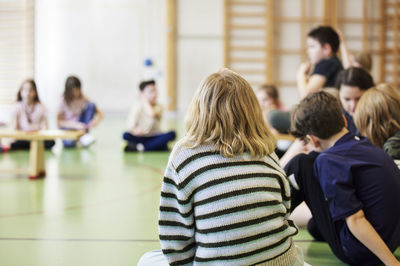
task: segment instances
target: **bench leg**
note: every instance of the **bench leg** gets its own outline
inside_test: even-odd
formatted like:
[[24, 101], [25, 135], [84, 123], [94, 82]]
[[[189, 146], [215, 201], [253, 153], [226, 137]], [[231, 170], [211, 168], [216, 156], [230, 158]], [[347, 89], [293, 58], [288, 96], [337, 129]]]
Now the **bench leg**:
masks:
[[32, 140], [30, 144], [30, 159], [29, 178], [31, 179], [35, 179], [46, 176], [45, 175], [45, 169], [44, 148], [44, 141], [42, 140]]

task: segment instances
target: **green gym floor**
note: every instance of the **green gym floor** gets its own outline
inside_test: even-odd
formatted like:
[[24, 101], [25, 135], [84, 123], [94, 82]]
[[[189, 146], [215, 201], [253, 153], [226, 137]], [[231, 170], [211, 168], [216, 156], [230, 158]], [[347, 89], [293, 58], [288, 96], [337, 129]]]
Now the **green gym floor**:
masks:
[[[28, 167], [29, 155], [27, 151], [17, 151], [0, 154], [0, 265], [11, 266], [64, 266], [136, 265], [141, 255], [150, 250], [159, 248], [157, 224], [159, 198], [162, 178], [169, 154], [165, 152], [133, 153], [126, 154], [122, 152], [123, 143], [120, 138], [125, 124], [124, 117], [109, 114], [93, 133], [98, 141], [88, 149], [79, 148], [70, 150], [46, 151], [46, 167], [47, 175], [45, 179], [30, 181], [26, 175], [3, 173], [4, 169]], [[327, 244], [312, 241], [311, 237], [304, 229], [299, 232], [294, 241], [303, 249], [306, 261], [313, 265], [343, 265], [332, 253]], [[182, 125], [173, 121], [166, 122], [175, 127], [182, 133]], [[400, 257], [400, 248], [396, 254]]]

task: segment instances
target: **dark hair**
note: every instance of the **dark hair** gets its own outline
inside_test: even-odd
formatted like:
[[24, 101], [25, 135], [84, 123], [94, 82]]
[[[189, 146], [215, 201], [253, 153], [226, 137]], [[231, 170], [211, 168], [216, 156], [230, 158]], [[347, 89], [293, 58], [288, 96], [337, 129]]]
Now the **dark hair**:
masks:
[[330, 45], [333, 54], [336, 54], [339, 48], [340, 42], [339, 37], [337, 33], [332, 27], [328, 26], [320, 26], [318, 27], [313, 29], [309, 32], [307, 36], [317, 40], [322, 46], [326, 44]]
[[276, 100], [279, 100], [279, 92], [275, 85], [271, 84], [265, 84], [261, 86], [260, 90], [265, 91], [265, 92], [268, 96], [269, 97]]
[[336, 87], [340, 90], [341, 85], [353, 86], [357, 87], [361, 90], [366, 90], [374, 86], [374, 82], [372, 77], [369, 73], [369, 72], [362, 68], [356, 67], [351, 67], [344, 70], [340, 72], [336, 81]]
[[327, 139], [339, 132], [345, 127], [345, 123], [342, 112], [342, 108], [337, 98], [329, 93], [322, 91], [310, 94], [299, 103], [292, 112], [291, 121], [291, 134], [298, 138], [305, 139], [306, 135], [310, 134], [322, 139]]
[[156, 84], [155, 80], [148, 80], [146, 81], [142, 81], [139, 86], [140, 91], [143, 91], [145, 87], [147, 87], [149, 85], [154, 85]]
[[17, 94], [17, 100], [18, 102], [22, 101], [21, 92], [22, 89], [25, 83], [29, 83], [30, 84], [32, 89], [34, 90], [35, 94], [34, 102], [40, 102], [39, 96], [38, 93], [36, 84], [34, 80], [32, 79], [26, 79], [21, 85]]
[[73, 76], [69, 76], [66, 81], [65, 86], [64, 94], [64, 98], [68, 106], [68, 104], [70, 104], [73, 99], [73, 97], [72, 90], [75, 88], [81, 89], [81, 83], [79, 79], [77, 77]]

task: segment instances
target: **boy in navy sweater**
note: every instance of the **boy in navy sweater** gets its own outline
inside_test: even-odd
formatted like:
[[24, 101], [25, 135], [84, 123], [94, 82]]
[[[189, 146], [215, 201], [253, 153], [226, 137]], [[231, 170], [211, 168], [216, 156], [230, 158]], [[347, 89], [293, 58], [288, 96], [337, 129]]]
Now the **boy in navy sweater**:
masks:
[[352, 265], [378, 265], [382, 263], [389, 265], [400, 265], [392, 253], [400, 243], [400, 213], [395, 207], [400, 205], [400, 173], [393, 161], [384, 151], [372, 145], [368, 139], [350, 134], [345, 126], [345, 122], [339, 102], [333, 95], [321, 91], [309, 95], [298, 104], [292, 114], [292, 134], [296, 137], [309, 141], [315, 152], [308, 154], [301, 154], [292, 159], [285, 169], [294, 188], [293, 199], [293, 209], [304, 199], [313, 214], [312, 222], [308, 225], [310, 233], [319, 240], [327, 241], [335, 255], [343, 261]]

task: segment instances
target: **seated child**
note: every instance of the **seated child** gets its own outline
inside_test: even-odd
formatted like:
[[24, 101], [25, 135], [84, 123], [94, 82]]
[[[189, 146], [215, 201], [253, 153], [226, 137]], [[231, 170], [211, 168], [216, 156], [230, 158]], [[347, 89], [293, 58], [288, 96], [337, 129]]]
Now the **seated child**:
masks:
[[[291, 238], [298, 232], [295, 226], [288, 218], [290, 203], [290, 193], [289, 184], [274, 152], [275, 140], [267, 125], [263, 121], [261, 108], [249, 83], [236, 73], [226, 69], [222, 69], [206, 78], [196, 91], [186, 118], [186, 136], [176, 144], [170, 156], [162, 186], [159, 219], [159, 236], [165, 261], [156, 265], [195, 265], [199, 264], [216, 265], [252, 265], [263, 263], [270, 265], [303, 265], [304, 263]], [[153, 252], [151, 257], [145, 255], [138, 265], [150, 265], [157, 252]], [[159, 250], [158, 259], [162, 256]]]
[[[71, 76], [66, 79], [65, 90], [63, 96], [63, 100], [59, 108], [57, 120], [58, 120], [58, 128], [65, 130], [83, 130], [87, 133], [80, 138], [80, 144], [85, 147], [86, 147], [93, 143], [94, 138], [88, 133], [90, 129], [96, 127], [103, 117], [102, 112], [98, 109], [94, 103], [90, 102], [88, 98], [82, 93], [80, 80], [76, 76]], [[63, 140], [64, 146], [68, 148], [76, 146], [76, 141], [70, 140]]]
[[280, 101], [279, 97], [279, 93], [277, 89], [274, 85], [265, 84], [256, 90], [256, 95], [259, 101], [263, 114], [264, 120], [273, 128], [270, 128], [278, 133], [287, 134], [290, 129], [290, 114]]
[[[17, 130], [28, 131], [37, 131], [43, 129], [48, 129], [47, 113], [46, 109], [40, 101], [35, 81], [32, 79], [26, 79], [22, 84], [19, 90], [17, 95], [17, 99], [12, 116], [12, 121], [13, 128]], [[10, 145], [11, 150], [24, 149], [30, 149], [30, 141], [21, 140], [17, 140]], [[44, 143], [46, 149], [49, 149], [53, 147], [55, 143], [53, 140], [46, 140]]]
[[144, 81], [139, 85], [140, 95], [140, 101], [134, 107], [131, 112], [129, 122], [130, 131], [123, 133], [123, 139], [128, 142], [124, 150], [128, 152], [133, 151], [168, 151], [168, 142], [175, 139], [176, 135], [174, 131], [170, 131], [166, 133], [161, 133], [160, 124], [162, 113], [162, 108], [157, 102], [157, 88], [154, 80], [150, 80], [148, 81]]
[[[300, 67], [297, 73], [297, 84], [301, 97], [305, 97], [307, 94], [318, 91], [324, 88], [330, 88], [334, 87], [337, 76], [342, 69], [343, 69], [342, 64], [336, 55], [339, 47], [339, 37], [335, 30], [329, 26], [320, 26], [308, 32], [307, 41], [307, 54], [309, 58], [309, 62], [303, 63]], [[312, 72], [310, 73], [312, 65], [314, 67]]]
[[300, 154], [290, 161], [286, 168], [293, 190], [292, 201], [294, 209], [299, 202], [304, 200], [310, 209], [313, 216], [308, 225], [309, 232], [318, 240], [327, 241], [334, 254], [345, 263], [353, 265], [400, 265], [392, 253], [400, 243], [400, 213], [392, 207], [400, 205], [400, 172], [390, 157], [381, 149], [371, 144], [368, 139], [352, 135], [345, 127], [345, 122], [340, 105], [335, 97], [325, 92], [316, 92], [308, 96], [297, 105], [292, 114], [292, 134], [297, 137], [309, 141], [314, 151], [309, 154]]
[[344, 115], [347, 121], [347, 127], [350, 132], [356, 135], [360, 134], [359, 133], [357, 127], [354, 125], [353, 118], [358, 102], [363, 94], [370, 88], [374, 86], [374, 82], [372, 76], [365, 70], [361, 68], [355, 67], [350, 67], [340, 73], [337, 80], [336, 86], [339, 90], [339, 97], [343, 110]]
[[372, 58], [370, 53], [369, 52], [361, 51], [356, 52], [353, 54], [350, 52], [347, 46], [342, 33], [339, 29], [337, 32], [339, 36], [340, 42], [340, 49], [342, 57], [343, 63], [344, 68], [346, 69], [350, 67], [357, 67], [362, 68], [365, 70], [370, 73], [372, 69]]
[[367, 137], [375, 145], [385, 150], [396, 162], [400, 167], [400, 97], [388, 84], [383, 84], [371, 89], [364, 93], [360, 100], [354, 116], [354, 120], [357, 127], [362, 135]]

